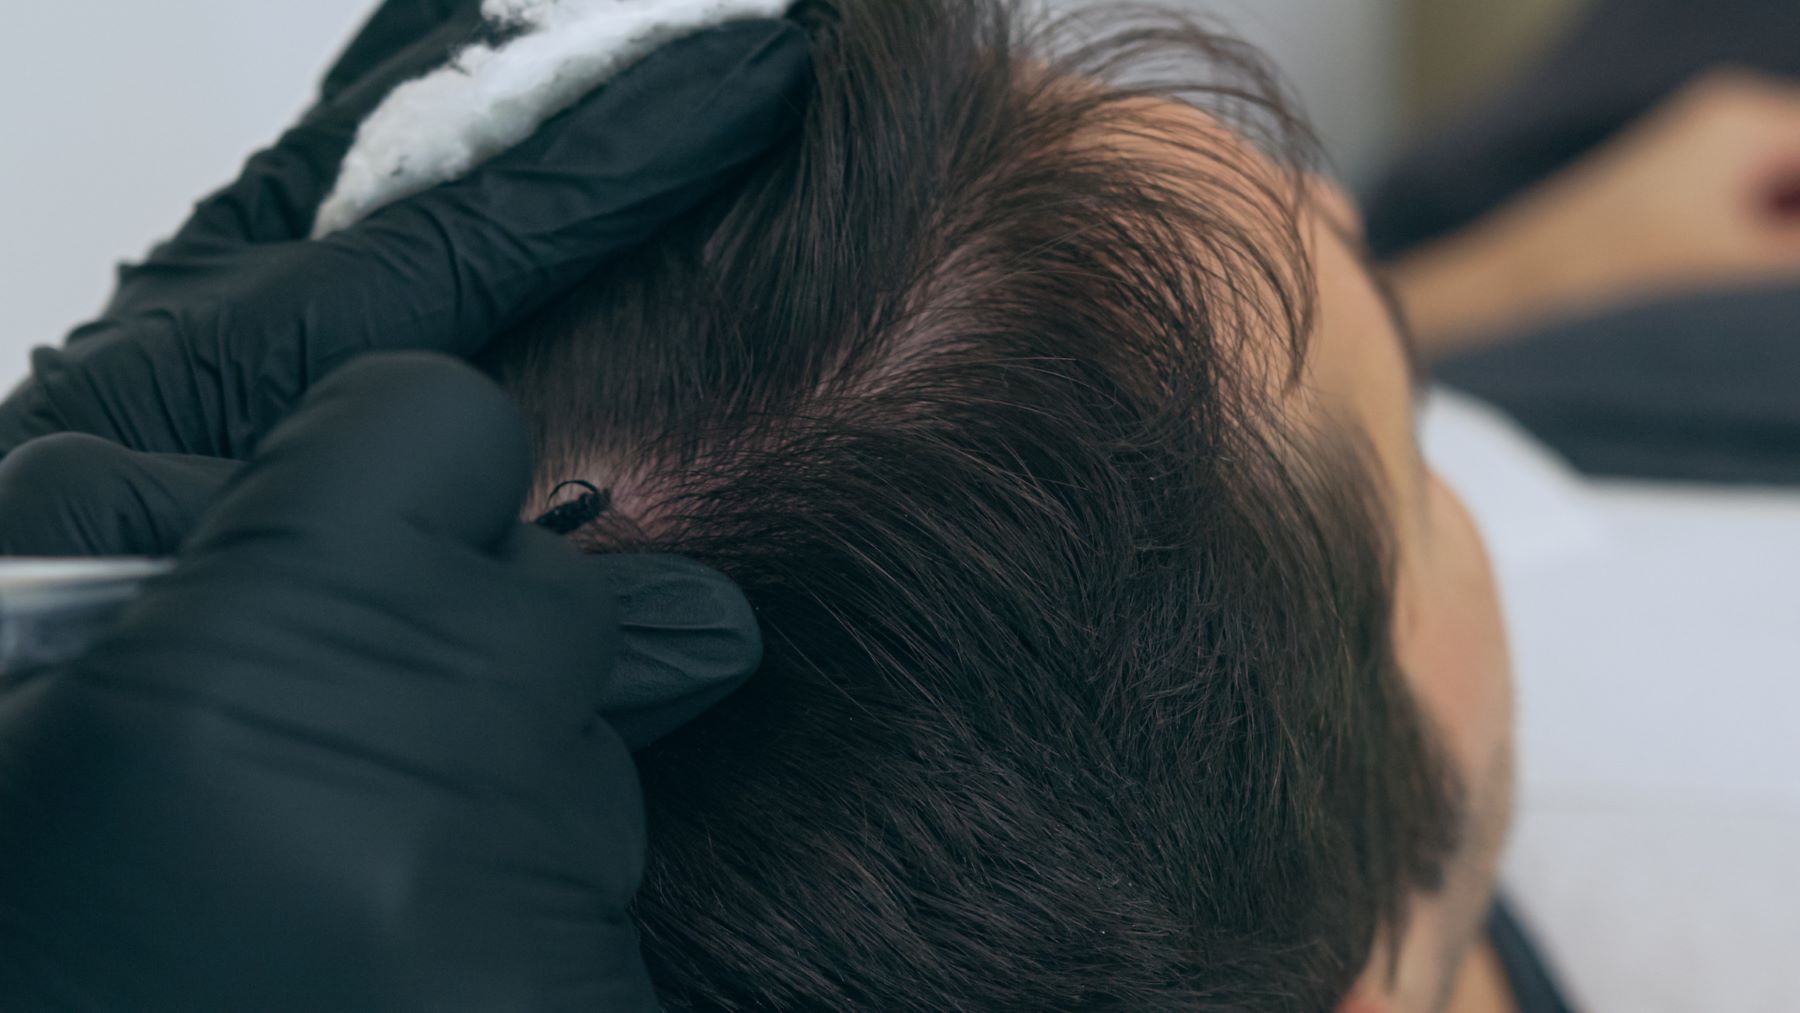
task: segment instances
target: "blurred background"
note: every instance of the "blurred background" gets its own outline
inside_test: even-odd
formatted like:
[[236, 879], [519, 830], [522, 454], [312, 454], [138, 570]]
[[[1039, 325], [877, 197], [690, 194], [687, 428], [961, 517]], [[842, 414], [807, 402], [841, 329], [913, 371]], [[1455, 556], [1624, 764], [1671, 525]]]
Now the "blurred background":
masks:
[[[1794, 1013], [1800, 1002], [1800, 666], [1800, 84], [1800, 0], [1189, 0], [1268, 50], [1296, 87], [1343, 177], [1366, 199], [1370, 236], [1430, 347], [1441, 384], [1421, 422], [1429, 455], [1471, 504], [1492, 545], [1511, 626], [1520, 687], [1521, 788], [1505, 883], [1580, 1008], [1623, 1013]], [[61, 0], [8, 11], [16, 53], [0, 66], [0, 230], [0, 380], [18, 377], [29, 346], [56, 341], [105, 297], [113, 262], [137, 255], [301, 108], [328, 57], [371, 5], [369, 0]]]
[[[0, 225], [13, 240], [0, 249], [0, 372], [17, 369], [25, 347], [56, 338], [104, 298], [113, 261], [133, 256], [174, 225], [192, 200], [234, 176], [239, 161], [302, 108], [326, 57], [370, 7], [364, 0], [165, 0], [154, 5], [111, 0], [61, 0], [53, 4], [16, 4], [7, 17], [16, 38], [30, 41], [0, 65], [0, 118], [10, 138], [0, 157]], [[1515, 0], [1504, 5], [1466, 0], [1214, 0], [1193, 5], [1213, 11], [1274, 54], [1299, 89], [1344, 172], [1365, 183], [1415, 123], [1440, 114], [1494, 81], [1553, 30], [1581, 0]]]

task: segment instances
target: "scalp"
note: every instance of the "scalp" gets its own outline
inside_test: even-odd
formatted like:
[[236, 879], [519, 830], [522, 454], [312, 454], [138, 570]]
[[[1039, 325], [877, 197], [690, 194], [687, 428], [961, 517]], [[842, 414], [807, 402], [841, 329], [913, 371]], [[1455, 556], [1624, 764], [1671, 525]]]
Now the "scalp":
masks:
[[[1375, 934], [1431, 860], [1446, 806], [1386, 640], [1391, 593], [1383, 525], [1352, 450], [1311, 444], [1282, 429], [1265, 367], [1302, 359], [1310, 277], [1296, 223], [1301, 141], [1246, 52], [1186, 20], [1109, 6], [1107, 41], [1062, 47], [1057, 34], [1000, 0], [820, 0], [796, 11], [815, 43], [815, 89], [801, 130], [730, 193], [511, 336], [492, 363], [532, 416], [544, 484], [580, 477], [612, 491], [616, 513], [583, 534], [596, 549], [645, 548], [694, 556], [738, 580], [765, 630], [766, 662], [747, 688], [641, 756], [653, 843], [637, 916], [664, 1002], [673, 1009], [1320, 1009], [1365, 963]], [[1220, 96], [1214, 116], [1263, 156], [1236, 158], [1205, 131], [1170, 130], [1145, 104]], [[1189, 85], [1108, 83], [1162, 54]]]

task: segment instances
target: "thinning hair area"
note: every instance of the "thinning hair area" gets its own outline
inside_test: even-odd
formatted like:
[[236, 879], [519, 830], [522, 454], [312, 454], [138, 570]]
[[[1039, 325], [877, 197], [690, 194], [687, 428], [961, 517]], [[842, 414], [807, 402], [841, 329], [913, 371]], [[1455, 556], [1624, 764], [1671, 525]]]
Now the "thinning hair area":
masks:
[[[732, 575], [755, 606], [767, 643], [762, 669], [741, 691], [639, 755], [649, 818], [648, 866], [635, 912], [654, 979], [669, 1010], [1323, 1010], [1343, 994], [1455, 846], [1458, 790], [1398, 670], [1390, 638], [1394, 567], [1390, 519], [1362, 443], [1282, 407], [1299, 381], [1314, 300], [1301, 219], [1311, 144], [1254, 51], [1176, 13], [1109, 3], [1099, 15], [1049, 15], [1002, 0], [804, 0], [792, 15], [814, 39], [814, 81], [799, 129], [721, 196], [497, 343], [488, 362], [534, 420], [543, 490], [579, 478], [611, 492], [611, 510], [574, 536], [592, 550], [679, 552]], [[1282, 168], [1270, 174], [1203, 131], [1181, 132], [1145, 109], [1164, 99], [1201, 105]]]

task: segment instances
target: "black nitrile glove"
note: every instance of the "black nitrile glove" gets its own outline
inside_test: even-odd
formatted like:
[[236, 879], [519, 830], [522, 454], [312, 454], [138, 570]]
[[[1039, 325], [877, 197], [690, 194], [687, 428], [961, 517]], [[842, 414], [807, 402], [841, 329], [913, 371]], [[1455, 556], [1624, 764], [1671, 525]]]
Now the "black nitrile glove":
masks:
[[470, 176], [382, 209], [357, 226], [318, 241], [304, 238], [361, 120], [396, 84], [430, 69], [481, 30], [474, 3], [393, 2], [381, 9], [327, 78], [320, 103], [272, 149], [252, 158], [239, 181], [200, 205], [189, 222], [141, 265], [125, 270], [104, 316], [72, 334], [65, 348], [36, 351], [32, 376], [0, 406], [0, 455], [37, 436], [64, 431], [87, 432], [141, 451], [243, 458], [318, 377], [355, 355], [373, 350], [417, 348], [468, 355], [530, 310], [577, 281], [601, 259], [640, 244], [764, 150], [794, 121], [808, 60], [803, 32], [786, 21], [738, 22], [671, 43]]
[[116, 556], [164, 557], [174, 555], [214, 498], [242, 465], [237, 461], [200, 456], [151, 454], [132, 451], [104, 439], [81, 433], [61, 433], [33, 439], [0, 460], [0, 556], [51, 557]]
[[[32, 440], [0, 462], [0, 556], [57, 557], [104, 556], [174, 556], [218, 494], [244, 465], [224, 459], [136, 452], [87, 434], [63, 433]], [[615, 674], [602, 700], [601, 711], [633, 750], [647, 746], [733, 691], [754, 672], [761, 658], [761, 638], [755, 615], [739, 589], [726, 575], [687, 559], [664, 555], [601, 556], [613, 579], [619, 628], [619, 653]]]
[[368, 357], [321, 382], [231, 481], [188, 540], [174, 574], [155, 580], [108, 638], [76, 663], [0, 679], [0, 1009], [81, 1011], [654, 1010], [626, 907], [637, 885], [644, 842], [638, 787], [625, 743], [597, 714], [619, 646], [618, 585], [636, 579], [631, 560], [579, 556], [553, 535], [516, 519], [529, 477], [527, 438], [517, 410], [486, 379], [448, 358], [416, 354]]
[[392, 58], [447, 23], [472, 24], [479, 16], [482, 0], [386, 0], [369, 17], [323, 77], [319, 90], [319, 104], [328, 104], [339, 98], [344, 92], [368, 78]]

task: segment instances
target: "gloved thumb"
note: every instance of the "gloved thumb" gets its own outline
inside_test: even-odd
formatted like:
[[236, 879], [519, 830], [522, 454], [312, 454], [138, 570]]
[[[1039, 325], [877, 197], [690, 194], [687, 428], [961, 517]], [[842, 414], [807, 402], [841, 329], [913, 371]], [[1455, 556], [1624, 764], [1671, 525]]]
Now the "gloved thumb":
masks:
[[239, 465], [236, 461], [198, 456], [140, 453], [89, 434], [60, 433], [31, 440], [0, 460], [0, 555], [51, 557], [74, 556], [172, 556]]
[[386, 0], [368, 19], [325, 74], [320, 87], [321, 103], [330, 103], [415, 41], [452, 18], [461, 18], [473, 23], [480, 11], [480, 0]]
[[516, 529], [530, 477], [530, 448], [523, 416], [497, 386], [470, 367], [448, 357], [426, 353], [394, 353], [357, 358], [315, 385], [290, 418], [264, 440], [255, 458], [222, 495], [187, 546], [197, 552], [244, 529], [323, 535], [338, 543], [380, 538], [397, 525], [407, 525], [421, 534], [488, 550]]
[[743, 591], [724, 574], [695, 561], [672, 555], [604, 555], [591, 558], [590, 567], [605, 573], [609, 583], [617, 588], [618, 618], [621, 636], [615, 672], [603, 698], [601, 711], [631, 749], [641, 749], [694, 718], [741, 686], [756, 671], [764, 652], [758, 620]]

